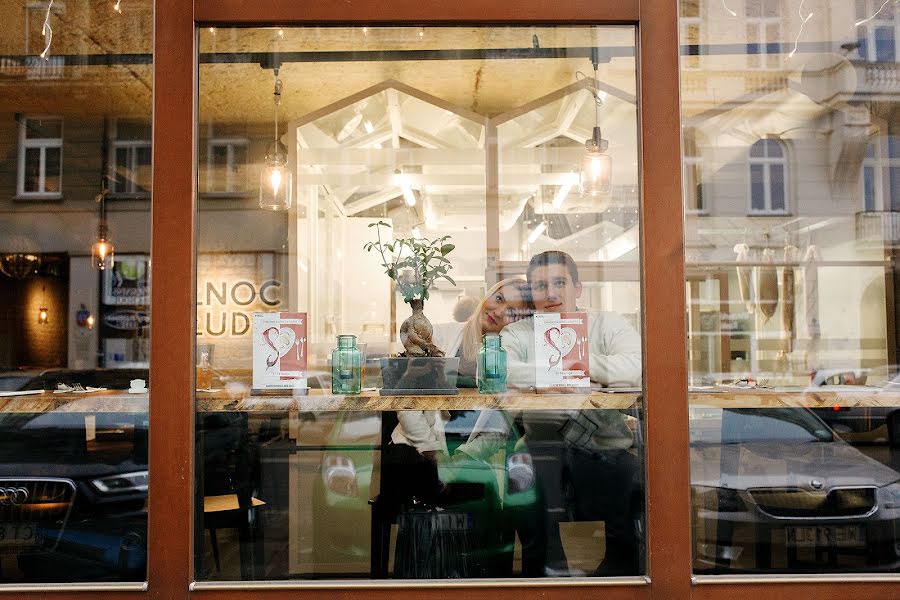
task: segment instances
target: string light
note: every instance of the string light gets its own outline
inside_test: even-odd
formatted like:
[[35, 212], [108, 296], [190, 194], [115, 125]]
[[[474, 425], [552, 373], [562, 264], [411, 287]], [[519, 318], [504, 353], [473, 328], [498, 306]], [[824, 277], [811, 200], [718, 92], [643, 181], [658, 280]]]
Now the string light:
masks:
[[52, 28], [49, 22], [53, 4], [53, 0], [50, 0], [48, 4], [44, 22], [42, 28], [42, 32], [45, 42], [45, 48], [39, 55], [41, 59], [48, 60], [48, 54], [52, 40]]
[[799, 42], [801, 36], [805, 25], [809, 20], [813, 18], [814, 13], [810, 12], [805, 18], [802, 13], [805, 0], [801, 0], [798, 9], [798, 14], [801, 20], [800, 27], [796, 36], [793, 48], [785, 60], [792, 58], [798, 50]]
[[115, 4], [114, 5], [114, 11], [120, 14], [122, 14], [121, 4], [121, 0], [116, 0]]
[[424, 37], [425, 34], [424, 29], [425, 28], [420, 28], [418, 32], [418, 36], [420, 39]]
[[889, 3], [893, 1], [896, 3], [897, 0], [885, 0], [883, 4], [879, 8], [876, 12], [867, 18], [859, 21], [855, 23], [857, 27], [866, 23], [876, 18], [884, 9]]

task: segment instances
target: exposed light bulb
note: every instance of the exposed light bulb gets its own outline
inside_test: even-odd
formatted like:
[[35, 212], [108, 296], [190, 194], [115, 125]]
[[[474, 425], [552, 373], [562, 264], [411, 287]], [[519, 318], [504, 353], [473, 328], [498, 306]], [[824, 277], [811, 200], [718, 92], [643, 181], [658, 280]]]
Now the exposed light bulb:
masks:
[[282, 83], [278, 76], [278, 69], [275, 69], [274, 101], [275, 105], [275, 135], [273, 140], [269, 142], [266, 152], [264, 166], [260, 174], [259, 197], [259, 208], [276, 211], [291, 209], [292, 204], [293, 180], [292, 172], [287, 167], [288, 160], [287, 149], [280, 141], [278, 134], [278, 108], [280, 104], [282, 89]]
[[95, 324], [95, 318], [93, 315], [89, 315], [86, 319], [85, 322], [87, 326], [88, 329], [93, 329], [93, 328]]
[[364, 35], [367, 35], [368, 33], [368, 28], [367, 26], [363, 26], [362, 31]]
[[47, 324], [48, 320], [48, 309], [43, 306], [39, 308], [39, 313], [38, 320], [39, 324]]
[[279, 38], [282, 39], [284, 38], [284, 30], [283, 28], [279, 28], [278, 33]]
[[116, 0], [116, 1], [113, 8], [115, 12], [119, 13], [120, 14], [122, 13], [121, 4], [121, 0]]
[[102, 271], [113, 268], [114, 247], [112, 242], [105, 233], [102, 233], [92, 246], [92, 261], [95, 268]]
[[[279, 148], [272, 154], [267, 154], [265, 165], [262, 171], [260, 181], [260, 195], [259, 204], [260, 208], [272, 210], [286, 210], [292, 207], [292, 174], [287, 168], [286, 153], [282, 153]], [[283, 147], [279, 142], [278, 146]]]
[[418, 32], [418, 37], [421, 38], [419, 39], [424, 38], [425, 32], [424, 33], [424, 28], [420, 28]]
[[528, 243], [533, 244], [537, 241], [547, 228], [547, 224], [546, 221], [541, 221], [530, 234], [528, 238]]

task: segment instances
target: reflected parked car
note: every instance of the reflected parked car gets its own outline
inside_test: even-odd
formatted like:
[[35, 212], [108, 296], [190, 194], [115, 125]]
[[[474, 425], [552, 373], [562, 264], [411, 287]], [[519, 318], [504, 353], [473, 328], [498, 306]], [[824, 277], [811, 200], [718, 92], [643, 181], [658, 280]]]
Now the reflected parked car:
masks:
[[694, 516], [694, 567], [697, 572], [819, 572], [829, 569], [847, 571], [892, 571], [900, 567], [900, 473], [867, 456], [839, 438], [825, 422], [806, 408], [748, 409], [693, 408], [691, 422], [692, 501]]
[[[15, 556], [16, 569], [3, 569], [0, 582], [142, 581], [146, 576], [146, 508], [148, 477], [148, 415], [144, 413], [0, 413], [0, 556]], [[5, 374], [0, 380], [9, 383], [18, 376], [17, 390], [54, 389], [58, 383], [126, 389], [131, 378], [147, 378], [147, 369], [53, 370], [36, 373]]]

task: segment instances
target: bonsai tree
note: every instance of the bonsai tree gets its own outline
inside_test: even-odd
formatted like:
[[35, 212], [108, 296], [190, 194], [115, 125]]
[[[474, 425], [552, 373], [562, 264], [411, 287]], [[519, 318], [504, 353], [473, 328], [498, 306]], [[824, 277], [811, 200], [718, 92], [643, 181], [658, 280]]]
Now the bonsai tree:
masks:
[[435, 239], [421, 238], [401, 238], [391, 242], [384, 241], [381, 234], [382, 228], [391, 229], [391, 225], [382, 221], [368, 225], [376, 229], [377, 241], [365, 243], [364, 248], [367, 252], [378, 251], [384, 271], [395, 283], [405, 302], [411, 305], [413, 313], [401, 326], [400, 335], [407, 356], [443, 356], [443, 352], [432, 343], [433, 327], [423, 313], [424, 303], [429, 297], [429, 291], [436, 281], [445, 279], [455, 286], [455, 282], [448, 274], [452, 267], [447, 255], [456, 247], [449, 241], [451, 236], [443, 236]]

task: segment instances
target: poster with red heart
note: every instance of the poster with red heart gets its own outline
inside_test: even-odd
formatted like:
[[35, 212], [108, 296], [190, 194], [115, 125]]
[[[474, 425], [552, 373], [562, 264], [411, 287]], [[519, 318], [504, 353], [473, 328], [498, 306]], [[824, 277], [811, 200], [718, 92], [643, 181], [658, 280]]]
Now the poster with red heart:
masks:
[[307, 313], [289, 312], [254, 312], [252, 320], [252, 330], [253, 390], [307, 388], [307, 361], [308, 357], [307, 334]]
[[567, 312], [565, 313], [538, 313], [534, 314], [536, 388], [583, 388], [590, 389], [588, 323], [588, 316], [586, 312]]

